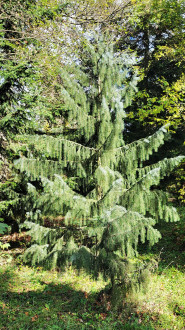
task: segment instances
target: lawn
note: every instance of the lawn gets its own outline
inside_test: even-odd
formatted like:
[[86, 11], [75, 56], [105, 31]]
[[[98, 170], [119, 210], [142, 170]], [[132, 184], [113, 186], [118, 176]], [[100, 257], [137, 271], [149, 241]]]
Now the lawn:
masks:
[[52, 271], [46, 271], [41, 268], [33, 268], [23, 265], [18, 258], [11, 257], [16, 254], [17, 249], [13, 249], [6, 251], [1, 251], [0, 262], [0, 329], [4, 330], [27, 329], [117, 329], [185, 329], [185, 270], [184, 233], [184, 223], [170, 224], [166, 228], [161, 230], [164, 238], [151, 250], [142, 250], [142, 258], [160, 258], [158, 270], [151, 276], [149, 286], [145, 292], [140, 292], [127, 297], [123, 303], [123, 311], [115, 312], [111, 309], [109, 297], [99, 292], [107, 285], [100, 277], [97, 282], [82, 272], [80, 274], [70, 267], [62, 272]]

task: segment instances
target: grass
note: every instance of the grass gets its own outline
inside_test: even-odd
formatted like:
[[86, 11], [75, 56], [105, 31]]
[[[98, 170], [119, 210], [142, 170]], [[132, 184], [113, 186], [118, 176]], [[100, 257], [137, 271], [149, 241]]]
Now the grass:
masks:
[[15, 265], [5, 265], [0, 268], [0, 329], [4, 330], [23, 329], [179, 329], [184, 329], [185, 319], [185, 273], [173, 267], [169, 267], [161, 274], [156, 274], [152, 276], [148, 290], [145, 294], [141, 293], [130, 296], [124, 303], [123, 312], [116, 314], [109, 308], [108, 301], [97, 301], [97, 296], [100, 290], [104, 288], [106, 284], [100, 279], [96, 282], [83, 273], [77, 274], [73, 269], [69, 269], [62, 273], [51, 271], [45, 271], [40, 268], [34, 269], [26, 266], [13, 264]]
[[161, 255], [157, 273], [151, 275], [149, 286], [145, 292], [136, 293], [127, 297], [123, 303], [123, 311], [115, 313], [111, 310], [110, 306], [109, 299], [103, 296], [98, 299], [99, 292], [105, 288], [106, 284], [101, 278], [97, 281], [94, 281], [88, 276], [82, 272], [80, 274], [71, 268], [67, 269], [63, 272], [49, 271], [45, 271], [41, 268], [31, 268], [16, 262], [12, 255], [16, 250], [2, 251], [0, 259], [0, 329], [4, 330], [29, 329], [75, 329], [133, 329], [149, 330], [152, 329], [185, 329], [185, 251], [184, 247], [185, 237], [185, 227], [184, 222], [176, 224], [170, 224], [160, 228], [164, 238], [150, 251], [146, 246], [141, 250], [142, 258], [157, 258]]
[[97, 301], [97, 295], [100, 290], [105, 287], [105, 283], [100, 278], [96, 283], [83, 273], [77, 274], [74, 270], [69, 269], [62, 273], [58, 273], [53, 271], [43, 271], [41, 268], [33, 269], [26, 266], [15, 266], [5, 266], [1, 267], [0, 276], [0, 311], [1, 315], [0, 324], [0, 329], [55, 329], [131, 329], [132, 324], [142, 329], [147, 329], [139, 324], [135, 318], [130, 318], [129, 324], [125, 325], [123, 317], [115, 315], [102, 303]]
[[185, 289], [185, 274], [173, 267], [171, 267], [164, 271], [161, 275], [157, 274], [153, 275], [150, 282], [147, 292], [143, 295], [141, 292], [133, 297], [130, 297], [130, 301], [132, 301], [137, 307], [137, 313], [140, 318], [144, 324], [147, 324], [147, 320], [152, 321], [153, 329], [184, 329], [185, 323], [185, 299], [184, 295]]

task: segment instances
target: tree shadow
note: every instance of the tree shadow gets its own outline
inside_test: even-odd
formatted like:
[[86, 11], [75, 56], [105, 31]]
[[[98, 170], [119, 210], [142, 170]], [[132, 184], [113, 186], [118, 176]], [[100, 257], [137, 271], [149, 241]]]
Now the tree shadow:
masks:
[[[75, 290], [70, 284], [59, 284], [47, 283], [43, 281], [39, 281], [39, 289], [34, 291], [28, 288], [23, 291], [25, 292], [12, 292], [8, 286], [8, 281], [12, 281], [12, 277], [7, 275], [6, 284], [2, 293], [0, 301], [0, 330], [33, 329], [83, 329], [148, 329], [137, 323], [138, 318], [132, 319], [127, 324], [124, 314], [122, 318], [118, 318], [118, 314], [112, 312], [108, 307], [109, 301], [97, 299], [98, 293], [88, 294], [80, 290]], [[135, 307], [130, 304], [128, 309], [129, 311], [129, 315], [133, 315], [133, 311]], [[132, 326], [128, 327], [130, 323]]]
[[[8, 272], [5, 272], [3, 276], [7, 278], [1, 294], [0, 315], [2, 315], [0, 319], [0, 329], [51, 329], [56, 327], [53, 326], [59, 326], [55, 329], [63, 329], [68, 328], [69, 324], [75, 329], [81, 329], [82, 325], [89, 321], [93, 322], [93, 318], [97, 319], [95, 314], [99, 314], [104, 311], [104, 307], [96, 305], [95, 298], [93, 295], [87, 296], [84, 292], [73, 289], [69, 284], [47, 284], [41, 281], [38, 285], [44, 288], [33, 291], [29, 291], [29, 288], [22, 292], [12, 292], [9, 287], [9, 283], [12, 279]], [[88, 321], [88, 314], [90, 319]]]

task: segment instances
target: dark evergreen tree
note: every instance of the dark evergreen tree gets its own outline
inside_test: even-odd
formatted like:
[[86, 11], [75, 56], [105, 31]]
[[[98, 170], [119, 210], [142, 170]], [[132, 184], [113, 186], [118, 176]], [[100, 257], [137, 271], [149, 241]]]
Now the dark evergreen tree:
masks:
[[178, 221], [178, 215], [175, 208], [167, 205], [168, 197], [166, 193], [156, 189], [160, 181], [167, 174], [181, 161], [182, 157], [162, 160], [156, 164], [145, 166], [145, 162], [164, 142], [168, 134], [164, 127], [151, 136], [126, 145], [123, 140], [125, 108], [130, 105], [135, 92], [138, 79], [134, 69], [134, 56], [126, 53], [115, 53], [112, 44], [100, 38], [94, 38], [90, 41], [85, 41], [79, 64], [63, 65], [60, 71], [59, 87], [63, 109], [60, 126], [49, 128], [47, 134], [43, 134], [41, 129], [40, 134], [20, 136], [18, 141], [27, 146], [27, 151], [15, 163], [16, 167], [27, 174], [30, 179], [29, 190], [35, 201], [28, 213], [28, 221], [23, 224], [31, 229], [32, 245], [26, 251], [24, 255], [24, 261], [35, 265], [39, 264], [49, 267], [61, 266], [67, 262], [74, 264], [78, 268], [83, 268], [96, 276], [102, 272], [105, 278], [110, 278], [113, 285], [118, 282], [130, 283], [130, 275], [133, 264], [127, 261], [137, 255], [137, 248], [139, 240], [143, 242], [148, 241], [152, 246], [160, 239], [160, 233], [154, 227], [158, 221]]
[[33, 93], [27, 93], [32, 79], [33, 81], [33, 69], [31, 66], [31, 62], [21, 57], [21, 51], [26, 44], [27, 48], [31, 42], [28, 31], [30, 22], [27, 11], [29, 6], [28, 1], [8, 1], [0, 3], [0, 66], [1, 70], [0, 79], [0, 140], [1, 144], [0, 149], [0, 218], [12, 227], [12, 231], [18, 231], [17, 221], [20, 217], [24, 197], [20, 187], [21, 180], [15, 174], [12, 170], [12, 153], [9, 148], [10, 139], [19, 132], [25, 132], [28, 127], [32, 125], [31, 120], [31, 116], [29, 111], [33, 104]]
[[0, 3], [0, 66], [1, 70], [0, 79], [0, 218], [12, 227], [12, 231], [18, 231], [18, 222], [25, 217], [25, 210], [24, 206], [27, 192], [25, 182], [23, 177], [17, 176], [12, 167], [12, 158], [17, 157], [10, 148], [11, 141], [17, 133], [33, 132], [34, 129], [38, 128], [36, 117], [47, 119], [46, 109], [46, 105], [42, 109], [40, 99], [42, 98], [41, 85], [41, 69], [38, 63], [38, 58], [35, 56], [41, 48], [40, 35], [40, 25], [46, 20], [52, 19], [53, 7], [49, 8], [41, 2], [29, 1], [15, 0], [8, 0]]

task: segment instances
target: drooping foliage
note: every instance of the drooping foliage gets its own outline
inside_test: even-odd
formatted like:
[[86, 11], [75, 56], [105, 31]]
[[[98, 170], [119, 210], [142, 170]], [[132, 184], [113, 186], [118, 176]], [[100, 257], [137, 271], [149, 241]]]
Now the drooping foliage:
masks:
[[[19, 143], [27, 148], [15, 162], [15, 166], [22, 172], [26, 173], [30, 181], [28, 188], [29, 194], [35, 202], [27, 212], [27, 221], [23, 224], [29, 228], [33, 243], [26, 251], [24, 255], [24, 261], [49, 267], [61, 266], [67, 262], [73, 264], [78, 268], [83, 268], [97, 276], [100, 272], [114, 283], [116, 279], [122, 281], [128, 276], [128, 259], [137, 256], [137, 248], [139, 240], [143, 243], [147, 241], [152, 245], [158, 241], [160, 234], [153, 226], [160, 221], [178, 221], [178, 215], [176, 209], [167, 205], [168, 197], [166, 193], [156, 189], [160, 181], [167, 174], [181, 161], [182, 157], [162, 160], [156, 164], [150, 164], [148, 160], [152, 154], [158, 150], [168, 136], [167, 129], [163, 127], [151, 136], [126, 145], [123, 139], [125, 108], [131, 104], [138, 80], [134, 67], [135, 62], [133, 54], [114, 52], [113, 44], [99, 37], [90, 37], [85, 42], [79, 64], [63, 65], [59, 74], [62, 110], [60, 120], [61, 126], [49, 128], [46, 135], [42, 130], [36, 135], [17, 136]], [[16, 144], [11, 147], [18, 149]]]

